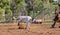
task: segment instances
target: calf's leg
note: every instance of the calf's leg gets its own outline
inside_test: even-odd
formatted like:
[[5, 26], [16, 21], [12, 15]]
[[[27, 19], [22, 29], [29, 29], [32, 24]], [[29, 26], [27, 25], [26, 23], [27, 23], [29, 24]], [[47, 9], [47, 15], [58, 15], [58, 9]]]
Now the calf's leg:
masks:
[[28, 22], [30, 21], [26, 22], [26, 29], [30, 29], [30, 22]]

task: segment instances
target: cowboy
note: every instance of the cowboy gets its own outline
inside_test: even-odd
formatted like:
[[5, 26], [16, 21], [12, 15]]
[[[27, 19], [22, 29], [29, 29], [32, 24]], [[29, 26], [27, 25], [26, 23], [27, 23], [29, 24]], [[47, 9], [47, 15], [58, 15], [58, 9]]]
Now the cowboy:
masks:
[[[55, 10], [55, 14], [54, 23], [52, 24], [52, 28], [54, 28], [56, 23], [58, 20], [58, 14], [60, 14], [60, 4], [58, 4], [58, 8], [56, 9]], [[60, 27], [60, 26], [59, 25], [59, 27]]]

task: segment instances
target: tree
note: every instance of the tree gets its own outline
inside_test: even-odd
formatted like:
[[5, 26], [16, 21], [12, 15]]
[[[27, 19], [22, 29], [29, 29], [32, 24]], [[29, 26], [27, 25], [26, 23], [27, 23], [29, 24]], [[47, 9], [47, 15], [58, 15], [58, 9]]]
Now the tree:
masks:
[[32, 10], [33, 12], [33, 0], [25, 0], [26, 5], [27, 4], [26, 8], [28, 12], [29, 17]]
[[53, 0], [49, 0], [50, 4], [51, 3], [55, 2]]

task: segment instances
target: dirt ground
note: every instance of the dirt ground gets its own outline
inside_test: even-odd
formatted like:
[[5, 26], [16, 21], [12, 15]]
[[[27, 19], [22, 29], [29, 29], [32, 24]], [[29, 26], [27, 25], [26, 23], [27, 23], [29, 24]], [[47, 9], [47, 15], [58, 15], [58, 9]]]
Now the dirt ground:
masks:
[[30, 30], [24, 29], [18, 29], [18, 28], [17, 24], [16, 24], [10, 23], [12, 24], [0, 24], [0, 35], [60, 35], [60, 28], [58, 28], [59, 24], [56, 25], [56, 28], [50, 28], [51, 24], [31, 24]]

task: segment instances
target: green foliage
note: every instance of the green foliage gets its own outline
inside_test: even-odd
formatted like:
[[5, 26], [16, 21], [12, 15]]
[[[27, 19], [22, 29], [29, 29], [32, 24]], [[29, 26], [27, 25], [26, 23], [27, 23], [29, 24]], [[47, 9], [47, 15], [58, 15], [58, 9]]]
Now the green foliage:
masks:
[[0, 19], [3, 19], [4, 15], [5, 9], [2, 9], [0, 6]]
[[50, 4], [51, 3], [55, 2], [53, 0], [49, 0]]
[[0, 7], [0, 13], [1, 17], [4, 11], [5, 13], [5, 10]]
[[13, 12], [9, 9], [7, 9], [7, 15], [11, 15], [12, 13]]
[[39, 0], [40, 1], [36, 0], [34, 2], [35, 6], [34, 4], [34, 16], [37, 17], [39, 17], [36, 15], [39, 15], [42, 11], [43, 13], [44, 7], [43, 2]]
[[10, 9], [10, 6], [6, 4], [4, 7], [4, 9]]
[[2, 0], [2, 2], [4, 5], [6, 4], [10, 5], [8, 4], [12, 1], [10, 0]]
[[38, 2], [40, 3], [37, 2], [39, 1], [35, 2], [34, 9], [35, 7], [35, 10], [39, 11], [44, 7], [42, 2]]
[[53, 5], [57, 5], [59, 3], [57, 2], [53, 2]]
[[60, 0], [58, 0], [58, 3], [60, 3]]
[[3, 7], [3, 3], [1, 1], [0, 3], [0, 7], [2, 8]]
[[[27, 0], [28, 3], [25, 3], [25, 0], [1, 0], [0, 5], [0, 16], [1, 16], [2, 16], [2, 17], [1, 17], [0, 17], [1, 19], [3, 17], [3, 18], [4, 18], [2, 15], [5, 15], [6, 18], [9, 17], [11, 16], [9, 15], [14, 16], [19, 16], [20, 14], [21, 11], [22, 13], [22, 9], [24, 11], [31, 16], [38, 17], [40, 18], [41, 17], [44, 15], [45, 18], [45, 15], [49, 14], [50, 14], [51, 17], [51, 14], [54, 15], [52, 12], [54, 12], [55, 7], [57, 7], [57, 4], [60, 3], [60, 0], [57, 1], [59, 2], [55, 2], [52, 0], [47, 0], [49, 1], [45, 0]], [[29, 10], [30, 7], [32, 10]], [[7, 14], [5, 14], [6, 11]], [[29, 3], [30, 1], [30, 5]], [[48, 15], [48, 16], [49, 16], [50, 15]]]

